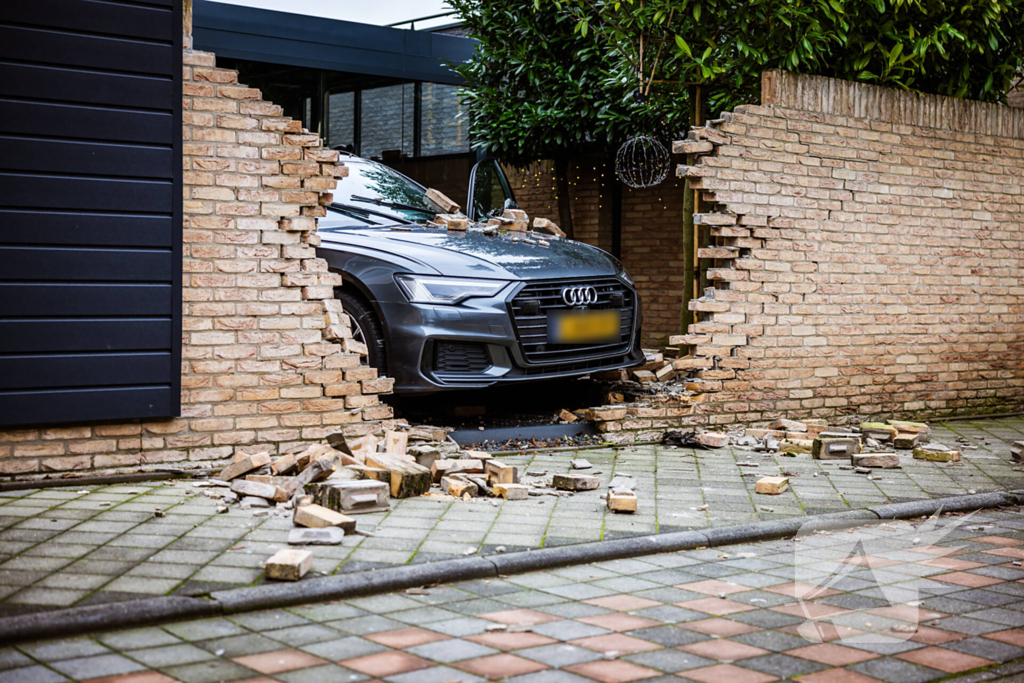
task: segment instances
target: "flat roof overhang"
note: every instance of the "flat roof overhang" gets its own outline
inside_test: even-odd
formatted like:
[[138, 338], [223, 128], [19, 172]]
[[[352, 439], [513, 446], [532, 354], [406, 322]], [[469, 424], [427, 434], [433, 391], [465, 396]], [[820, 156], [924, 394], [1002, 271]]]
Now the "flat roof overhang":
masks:
[[213, 52], [222, 57], [334, 71], [440, 83], [459, 84], [463, 81], [446, 63], [457, 64], [469, 60], [475, 48], [475, 41], [464, 37], [371, 25], [247, 7], [203, 0], [194, 0], [193, 42], [195, 49]]

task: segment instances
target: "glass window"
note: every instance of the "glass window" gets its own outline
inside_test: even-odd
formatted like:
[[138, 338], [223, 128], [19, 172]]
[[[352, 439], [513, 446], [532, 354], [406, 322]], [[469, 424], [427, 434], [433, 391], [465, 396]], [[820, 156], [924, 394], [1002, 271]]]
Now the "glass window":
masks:
[[505, 202], [510, 196], [504, 184], [504, 180], [496, 162], [492, 158], [478, 163], [475, 167], [472, 178], [473, 188], [473, 196], [470, 217], [476, 220], [484, 220], [491, 214], [500, 214], [504, 207]]
[[328, 146], [332, 148], [346, 147], [355, 143], [354, 135], [355, 131], [355, 92], [344, 92], [342, 93], [331, 93], [328, 98]]
[[442, 208], [426, 197], [426, 190], [396, 171], [383, 164], [356, 158], [347, 158], [343, 161], [349, 169], [349, 176], [339, 183], [334, 193], [334, 204], [347, 207], [351, 213], [365, 212], [366, 222], [380, 222], [380, 218], [411, 222], [423, 222], [432, 218], [435, 214], [443, 212]]
[[433, 83], [421, 83], [421, 129], [420, 152], [422, 156], [462, 153], [470, 151], [468, 137], [468, 123], [458, 96], [458, 86]]
[[360, 155], [369, 158], [381, 158], [387, 153], [414, 156], [414, 133], [415, 85], [411, 83], [398, 85], [364, 90], [361, 94], [360, 125]]

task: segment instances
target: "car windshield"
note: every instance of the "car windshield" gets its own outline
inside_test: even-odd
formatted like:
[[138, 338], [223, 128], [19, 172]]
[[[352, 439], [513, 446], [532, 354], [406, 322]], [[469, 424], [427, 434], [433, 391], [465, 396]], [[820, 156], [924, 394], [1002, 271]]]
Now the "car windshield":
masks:
[[438, 213], [443, 213], [443, 209], [425, 196], [426, 190], [391, 168], [375, 162], [349, 157], [341, 160], [349, 169], [348, 177], [340, 179], [334, 193], [334, 205], [330, 208], [328, 217], [320, 220], [322, 227], [365, 227], [369, 225], [384, 225], [396, 222], [425, 222]]

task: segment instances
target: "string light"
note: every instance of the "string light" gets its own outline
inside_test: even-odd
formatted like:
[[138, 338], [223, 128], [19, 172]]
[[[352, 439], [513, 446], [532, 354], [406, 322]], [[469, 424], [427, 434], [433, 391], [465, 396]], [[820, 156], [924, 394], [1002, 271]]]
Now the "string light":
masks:
[[666, 179], [672, 159], [666, 148], [654, 138], [647, 136], [638, 136], [628, 140], [621, 146], [616, 155], [616, 175], [625, 185], [636, 189], [656, 186]]

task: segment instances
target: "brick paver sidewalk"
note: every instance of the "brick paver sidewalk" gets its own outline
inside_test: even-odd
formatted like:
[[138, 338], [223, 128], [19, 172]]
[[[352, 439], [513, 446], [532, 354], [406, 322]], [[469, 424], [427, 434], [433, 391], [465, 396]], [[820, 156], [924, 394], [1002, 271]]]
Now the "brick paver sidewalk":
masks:
[[[377, 681], [420, 683], [506, 679], [514, 683], [763, 682], [794, 678], [804, 683], [867, 682], [915, 683], [987, 669], [986, 680], [1024, 678], [1024, 522], [1018, 509], [944, 518], [931, 533], [922, 522], [892, 522], [774, 542], [672, 553], [296, 608], [260, 612], [29, 644], [0, 650], [0, 683], [32, 683], [74, 680], [102, 683]], [[803, 637], [809, 624], [819, 636], [816, 643]], [[846, 571], [838, 581], [829, 581], [839, 568]], [[867, 552], [850, 554], [851, 543]]]
[[[628, 472], [637, 479], [640, 508], [634, 516], [607, 513], [597, 490], [563, 498], [545, 496], [512, 502], [478, 499], [468, 502], [426, 497], [393, 501], [392, 512], [359, 516], [359, 528], [373, 531], [375, 537], [348, 536], [340, 547], [315, 547], [314, 571], [330, 574], [460, 557], [469, 552], [493, 553], [500, 545], [508, 551], [806, 515], [935, 496], [1024, 488], [1024, 475], [1009, 459], [1009, 442], [1024, 438], [1024, 418], [1010, 418], [934, 425], [934, 440], [954, 446], [959, 435], [977, 448], [963, 451], [964, 463], [955, 465], [923, 462], [902, 455], [903, 470], [876, 471], [871, 478], [804, 455], [793, 458], [734, 450], [698, 451], [650, 446], [583, 451], [605, 483], [616, 472]], [[287, 511], [265, 516], [234, 506], [228, 514], [216, 515], [216, 503], [190, 482], [22, 490], [0, 494], [0, 615], [163, 595], [201, 595], [210, 591], [262, 582], [261, 563], [283, 545], [292, 525]], [[568, 472], [570, 451], [502, 458], [528, 472]], [[752, 492], [758, 477], [788, 472], [792, 490], [780, 496], [759, 496]], [[167, 515], [155, 518], [158, 507]]]

